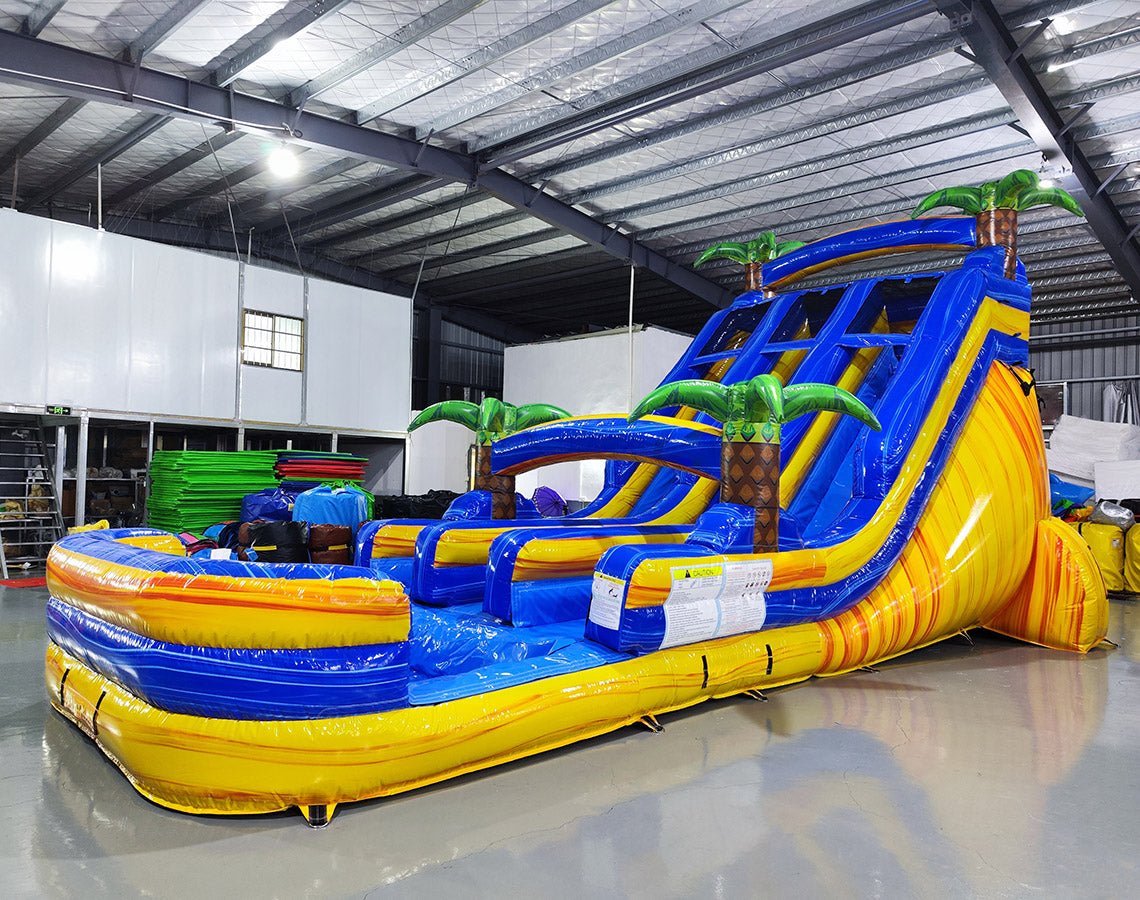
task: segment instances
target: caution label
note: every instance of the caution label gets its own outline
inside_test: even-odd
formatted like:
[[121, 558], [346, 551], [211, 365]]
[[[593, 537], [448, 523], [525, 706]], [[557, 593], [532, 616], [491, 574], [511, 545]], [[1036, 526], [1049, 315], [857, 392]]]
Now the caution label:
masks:
[[620, 625], [622, 602], [625, 582], [617, 577], [595, 572], [593, 580], [589, 619], [598, 626], [617, 631]]
[[771, 582], [773, 569], [772, 560], [746, 560], [704, 565], [678, 566], [671, 568], [671, 590], [664, 604], [665, 634], [661, 647], [668, 647], [758, 630], [763, 626], [766, 616], [765, 591]]

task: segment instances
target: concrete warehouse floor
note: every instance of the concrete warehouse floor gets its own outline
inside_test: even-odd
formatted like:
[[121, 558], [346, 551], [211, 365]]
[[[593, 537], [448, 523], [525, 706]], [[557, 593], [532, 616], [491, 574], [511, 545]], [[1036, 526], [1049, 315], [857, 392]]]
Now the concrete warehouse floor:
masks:
[[144, 800], [84, 735], [48, 708], [42, 681], [44, 589], [0, 589], [0, 896], [355, 896], [388, 890], [401, 896], [889, 896], [1134, 895], [1140, 821], [1140, 605], [1114, 601], [1109, 635], [1122, 646], [1080, 657], [1018, 644], [978, 632], [974, 647], [958, 640], [917, 652], [872, 672], [812, 682], [774, 692], [766, 704], [742, 697], [663, 717], [662, 735], [629, 727], [611, 736], [402, 796], [341, 807], [327, 830], [310, 830], [297, 813], [260, 817], [194, 817], [164, 810]]

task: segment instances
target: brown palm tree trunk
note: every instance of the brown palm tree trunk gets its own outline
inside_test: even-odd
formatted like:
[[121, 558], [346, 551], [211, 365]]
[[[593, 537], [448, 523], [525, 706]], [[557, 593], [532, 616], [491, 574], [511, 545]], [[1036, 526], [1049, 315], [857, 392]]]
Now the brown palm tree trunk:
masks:
[[999, 246], [1006, 248], [1004, 275], [1008, 278], [1014, 278], [1016, 274], [1017, 236], [1018, 215], [1016, 210], [999, 208], [990, 210], [984, 210], [977, 215], [976, 242], [978, 247]]
[[745, 291], [760, 291], [762, 288], [762, 264], [758, 263], [747, 263], [745, 266]]
[[491, 464], [491, 445], [476, 444], [476, 466], [475, 489], [491, 491], [492, 498], [492, 519], [515, 519], [516, 513], [515, 476], [493, 475]]
[[720, 497], [721, 501], [751, 507], [755, 513], [753, 540], [753, 552], [760, 553], [778, 552], [780, 449], [779, 441], [741, 440], [722, 441]]

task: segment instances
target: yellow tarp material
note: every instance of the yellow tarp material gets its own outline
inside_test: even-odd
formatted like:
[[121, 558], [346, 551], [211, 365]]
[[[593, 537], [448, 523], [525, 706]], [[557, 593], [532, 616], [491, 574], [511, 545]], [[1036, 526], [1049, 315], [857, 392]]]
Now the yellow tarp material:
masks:
[[1082, 523], [1079, 530], [1082, 536], [1088, 544], [1104, 578], [1107, 591], [1124, 591], [1125, 543], [1125, 533], [1117, 526], [1092, 523]]
[[1124, 589], [1129, 592], [1140, 593], [1140, 528], [1133, 526], [1125, 535]]

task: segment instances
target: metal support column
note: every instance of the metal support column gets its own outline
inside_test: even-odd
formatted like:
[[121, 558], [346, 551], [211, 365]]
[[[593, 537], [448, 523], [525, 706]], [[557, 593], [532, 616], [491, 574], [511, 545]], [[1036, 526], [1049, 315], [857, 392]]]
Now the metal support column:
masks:
[[427, 311], [428, 321], [428, 328], [424, 352], [426, 356], [426, 375], [427, 383], [424, 407], [443, 399], [441, 395], [442, 339], [442, 310], [437, 307], [432, 307]]
[[83, 411], [80, 416], [77, 446], [76, 480], [75, 515], [75, 526], [85, 525], [85, 509], [87, 478], [87, 469], [89, 426], [89, 415], [87, 411]]

